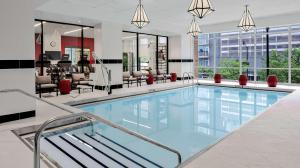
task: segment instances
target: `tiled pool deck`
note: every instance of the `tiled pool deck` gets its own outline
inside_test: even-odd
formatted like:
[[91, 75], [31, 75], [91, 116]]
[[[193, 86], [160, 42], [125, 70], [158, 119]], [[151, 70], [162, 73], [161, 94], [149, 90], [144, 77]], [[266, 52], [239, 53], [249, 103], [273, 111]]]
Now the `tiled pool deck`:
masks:
[[[195, 157], [183, 166], [187, 168], [266, 168], [294, 168], [300, 165], [300, 103], [300, 87], [296, 86], [286, 86], [280, 85], [277, 89], [293, 89], [295, 91], [278, 102], [257, 118], [253, 120], [205, 152], [200, 155]], [[37, 102], [37, 117], [0, 125], [0, 157], [1, 166], [9, 168], [12, 167], [33, 168], [33, 152], [11, 132], [11, 130], [34, 125], [38, 125], [52, 117], [70, 114], [40, 102]], [[184, 83], [180, 82], [172, 83], [157, 84], [150, 86], [135, 87], [113, 90], [113, 95], [109, 96], [103, 91], [96, 91], [92, 93], [84, 93], [79, 96], [75, 92], [72, 96], [68, 95], [46, 98], [54, 103], [62, 103], [84, 101], [88, 99], [102, 99], [113, 98], [132, 94], [143, 93], [155, 90], [168, 89], [176, 87], [182, 87]], [[248, 87], [263, 88], [267, 88], [265, 84], [249, 84]], [[237, 85], [237, 82], [223, 82], [222, 85], [231, 86]], [[198, 81], [203, 84], [214, 84], [210, 81]], [[46, 167], [43, 163], [41, 167]], [[73, 108], [66, 105], [69, 108]]]

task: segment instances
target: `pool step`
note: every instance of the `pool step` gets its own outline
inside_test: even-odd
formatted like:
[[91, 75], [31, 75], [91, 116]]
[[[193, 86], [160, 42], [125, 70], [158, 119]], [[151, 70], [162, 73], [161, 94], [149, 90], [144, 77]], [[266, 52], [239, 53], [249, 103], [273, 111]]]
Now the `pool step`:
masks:
[[88, 134], [80, 133], [72, 134], [74, 133], [63, 133], [63, 134], [46, 137], [41, 139], [41, 146], [42, 152], [55, 161], [58, 166], [69, 168], [69, 167], [76, 168], [153, 168], [162, 168], [162, 166], [139, 154], [112, 140], [98, 133], [92, 136]]

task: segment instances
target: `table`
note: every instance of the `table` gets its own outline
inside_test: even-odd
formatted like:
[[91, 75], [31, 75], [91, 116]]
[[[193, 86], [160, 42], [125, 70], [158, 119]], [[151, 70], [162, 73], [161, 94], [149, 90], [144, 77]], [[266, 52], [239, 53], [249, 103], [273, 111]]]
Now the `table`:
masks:
[[91, 85], [77, 85], [78, 93], [81, 94], [81, 89], [83, 92], [87, 90], [91, 90], [93, 92], [94, 87]]

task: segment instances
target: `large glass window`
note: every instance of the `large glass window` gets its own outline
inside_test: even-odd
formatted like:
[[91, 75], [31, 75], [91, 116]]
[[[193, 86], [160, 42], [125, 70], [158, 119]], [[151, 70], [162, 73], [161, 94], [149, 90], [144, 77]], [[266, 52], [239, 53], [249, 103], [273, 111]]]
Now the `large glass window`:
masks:
[[291, 82], [299, 84], [300, 82], [300, 25], [296, 25], [291, 27]]
[[[200, 78], [204, 78], [208, 76], [212, 77], [213, 72], [221, 73], [224, 79], [237, 80], [240, 74], [246, 74], [251, 81], [259, 81], [266, 82], [268, 75], [276, 75], [280, 83], [300, 83], [300, 27], [299, 25], [292, 25], [290, 26], [285, 26], [265, 28], [261, 28], [248, 32], [239, 32], [235, 31], [231, 32], [214, 33], [208, 34], [203, 34], [199, 36], [199, 54], [199, 66]], [[206, 70], [211, 68], [211, 71]]]
[[142, 71], [147, 70], [156, 70], [156, 55], [157, 47], [156, 36], [149, 35], [139, 34], [139, 56], [140, 68]]
[[223, 78], [233, 80], [237, 79], [240, 73], [240, 66], [239, 47], [239, 32], [228, 32], [224, 33], [221, 33], [219, 38], [217, 40], [221, 41], [216, 44], [220, 44], [220, 48], [219, 53], [217, 50], [216, 58], [217, 72], [222, 74]]
[[167, 41], [167, 37], [158, 37], [158, 56], [157, 60], [158, 58], [157, 64], [158, 62], [158, 71], [161, 73], [165, 73], [163, 74], [167, 73], [167, 67], [168, 69], [167, 62], [168, 64], [167, 59], [168, 51], [167, 46], [168, 48]]
[[212, 78], [213, 74], [213, 64], [214, 64], [213, 60], [214, 54], [214, 40], [213, 35], [205, 34], [201, 34], [199, 37], [198, 42], [199, 44], [198, 49], [199, 67], [199, 78]]
[[93, 67], [89, 65], [95, 62], [93, 57], [94, 47], [94, 31], [92, 27], [64, 23], [60, 23], [49, 21], [44, 21], [36, 20], [34, 25], [35, 29], [35, 56], [36, 60], [37, 74], [42, 75], [50, 75], [54, 83], [58, 82], [60, 79], [67, 78], [71, 77], [71, 73], [80, 73], [84, 72], [88, 78], [89, 73], [93, 71]]
[[44, 31], [43, 52], [46, 56], [48, 60], [52, 62], [52, 64], [62, 59], [62, 55], [64, 58], [66, 60], [72, 61], [72, 64], [76, 64], [80, 61], [81, 55], [81, 27], [77, 26], [66, 25], [54, 23], [46, 23], [48, 24], [44, 24]]
[[133, 71], [137, 71], [137, 35], [138, 34], [134, 33], [123, 32], [122, 36], [123, 50], [123, 70], [124, 72], [128, 71], [132, 74]]
[[123, 71], [125, 72], [129, 71], [132, 74], [133, 71], [141, 71], [145, 74], [150, 70], [154, 71], [158, 74], [164, 74], [168, 73], [168, 37], [164, 36], [155, 35], [124, 31], [122, 35], [123, 35], [122, 39], [123, 47]]

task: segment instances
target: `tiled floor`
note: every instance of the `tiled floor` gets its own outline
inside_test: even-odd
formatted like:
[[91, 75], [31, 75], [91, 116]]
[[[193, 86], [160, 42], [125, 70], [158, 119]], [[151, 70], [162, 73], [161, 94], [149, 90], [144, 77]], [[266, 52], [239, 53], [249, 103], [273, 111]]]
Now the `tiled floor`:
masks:
[[[300, 152], [299, 148], [300, 144], [300, 113], [298, 109], [300, 109], [300, 87], [294, 86], [287, 86], [281, 85], [277, 88], [286, 89], [293, 89], [297, 90], [267, 110], [267, 112], [237, 131], [203, 154], [197, 157], [185, 166], [191, 168], [203, 167], [208, 168], [283, 168], [293, 168], [300, 164]], [[33, 154], [11, 131], [11, 130], [28, 126], [37, 125], [42, 123], [52, 117], [70, 114], [68, 113], [40, 102], [37, 102], [37, 117], [8, 123], [0, 125], [0, 157], [1, 167], [10, 168], [16, 167], [29, 168], [33, 168]], [[113, 94], [108, 97], [113, 97], [131, 94], [146, 92], [153, 89], [158, 90], [165, 88], [170, 88], [183, 86], [182, 81], [174, 83], [157, 84], [149, 86], [145, 85], [141, 87], [137, 87], [133, 86], [129, 88], [126, 86], [122, 89], [113, 90]], [[68, 102], [99, 98], [108, 98], [106, 92], [96, 90], [94, 93], [88, 92], [79, 95], [76, 91], [70, 95], [63, 95], [58, 97], [54, 96], [47, 96], [49, 101], [62, 104]], [[265, 88], [266, 84], [248, 84], [253, 87]], [[236, 82], [223, 82], [222, 85], [236, 85]], [[198, 81], [203, 84], [211, 84], [214, 82], [208, 81]], [[62, 106], [75, 110], [75, 108], [65, 105]], [[46, 167], [43, 163], [42, 167]]]

